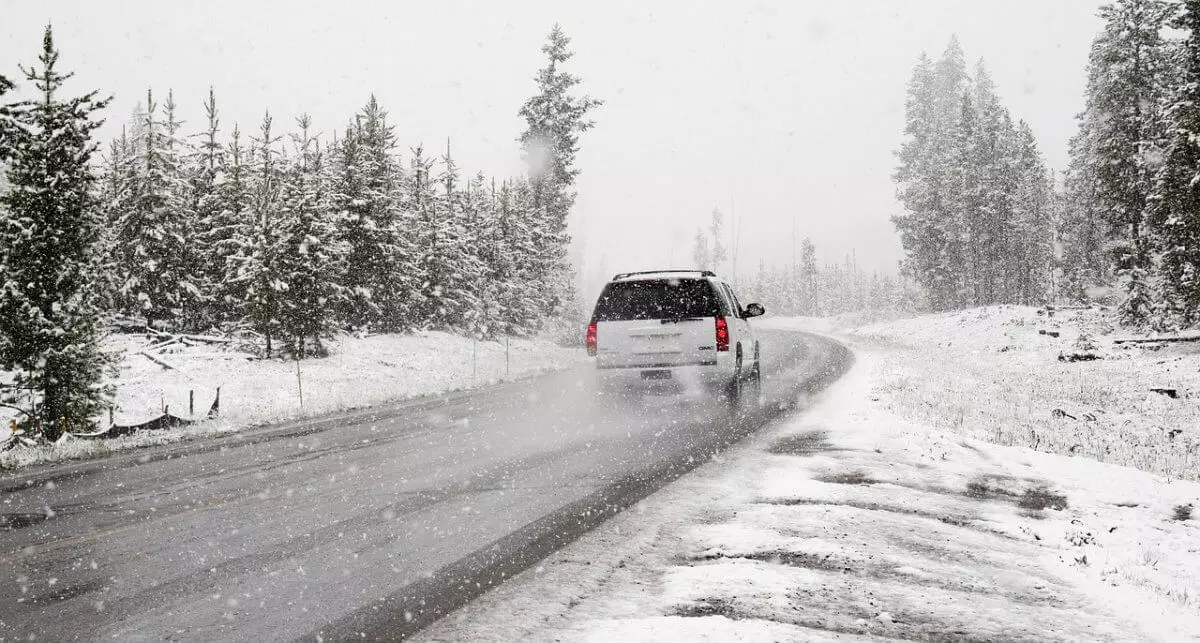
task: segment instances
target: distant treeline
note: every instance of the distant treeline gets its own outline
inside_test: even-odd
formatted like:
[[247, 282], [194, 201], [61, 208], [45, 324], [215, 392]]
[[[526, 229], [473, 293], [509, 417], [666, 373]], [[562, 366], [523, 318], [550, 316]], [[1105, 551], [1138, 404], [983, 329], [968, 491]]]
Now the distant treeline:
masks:
[[854, 256], [847, 256], [843, 262], [819, 265], [815, 245], [805, 237], [800, 247], [800, 255], [795, 266], [769, 266], [761, 261], [753, 277], [741, 279], [741, 296], [764, 304], [770, 314], [826, 317], [852, 313], [886, 312], [891, 313], [911, 312], [915, 304], [914, 293], [907, 290], [905, 282], [896, 276], [874, 272], [867, 274], [858, 264]]

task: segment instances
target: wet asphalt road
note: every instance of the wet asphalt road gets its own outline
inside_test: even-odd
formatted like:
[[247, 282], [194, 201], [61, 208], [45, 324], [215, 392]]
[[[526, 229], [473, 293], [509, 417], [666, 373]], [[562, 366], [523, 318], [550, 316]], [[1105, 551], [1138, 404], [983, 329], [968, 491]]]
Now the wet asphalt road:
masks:
[[615, 402], [595, 397], [588, 367], [485, 389], [131, 453], [99, 460], [38, 468], [0, 477], [0, 640], [190, 640], [395, 639], [419, 629], [558, 548], [782, 414], [790, 412], [804, 393], [821, 389], [849, 367], [850, 353], [833, 341], [799, 332], [763, 331], [764, 410], [741, 416], [704, 397], [650, 396]]

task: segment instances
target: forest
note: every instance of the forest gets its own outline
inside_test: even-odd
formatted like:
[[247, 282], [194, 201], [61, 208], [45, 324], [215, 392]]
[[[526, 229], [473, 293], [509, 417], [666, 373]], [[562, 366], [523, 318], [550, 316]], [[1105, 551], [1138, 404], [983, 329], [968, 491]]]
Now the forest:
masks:
[[943, 310], [998, 303], [1024, 304], [1101, 302], [1116, 305], [1122, 323], [1162, 330], [1194, 326], [1200, 319], [1200, 90], [1200, 1], [1118, 0], [1099, 10], [1104, 26], [1094, 40], [1089, 55], [1086, 92], [1070, 147], [1070, 165], [1057, 175], [1046, 168], [1030, 128], [1004, 108], [982, 60], [968, 73], [961, 45], [954, 39], [936, 62], [923, 55], [915, 67], [908, 89], [905, 138], [897, 154], [896, 182], [903, 213], [893, 218], [905, 251], [903, 272], [921, 287], [921, 308]]
[[[577, 307], [568, 255], [567, 218], [573, 204], [579, 136], [593, 126], [588, 114], [602, 102], [575, 93], [580, 80], [563, 68], [572, 55], [567, 36], [555, 26], [543, 47], [545, 66], [534, 75], [536, 93], [515, 109], [527, 127], [514, 138], [529, 169], [523, 176], [498, 178], [464, 174], [449, 141], [434, 153], [418, 146], [402, 154], [386, 109], [373, 96], [333, 137], [319, 137], [306, 114], [279, 120], [268, 111], [253, 129], [222, 123], [215, 88], [204, 100], [206, 120], [199, 132], [182, 128], [174, 94], [149, 91], [118, 139], [105, 146], [93, 137], [110, 99], [98, 90], [71, 97], [65, 86], [72, 74], [62, 70], [52, 30], [47, 25], [37, 63], [21, 67], [22, 79], [0, 78], [0, 161], [5, 171], [0, 196], [0, 367], [11, 375], [0, 402], [12, 406], [33, 391], [33, 403], [22, 407], [24, 422], [61, 430], [88, 425], [106, 406], [111, 358], [99, 345], [113, 320], [132, 319], [150, 329], [180, 332], [245, 332], [261, 338], [263, 356], [311, 357], [325, 354], [322, 340], [337, 331], [390, 333], [433, 328], [484, 338], [535, 333], [550, 319], [571, 314]], [[4, 102], [20, 81], [29, 99]]]

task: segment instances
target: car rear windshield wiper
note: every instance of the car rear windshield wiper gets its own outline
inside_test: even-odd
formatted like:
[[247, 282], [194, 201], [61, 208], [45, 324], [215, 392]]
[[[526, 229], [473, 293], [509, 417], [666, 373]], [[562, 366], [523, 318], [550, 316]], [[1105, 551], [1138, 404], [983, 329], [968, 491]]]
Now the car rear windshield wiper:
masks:
[[676, 323], [688, 321], [703, 321], [704, 317], [678, 317], [674, 318], [665, 318], [660, 320], [660, 324]]

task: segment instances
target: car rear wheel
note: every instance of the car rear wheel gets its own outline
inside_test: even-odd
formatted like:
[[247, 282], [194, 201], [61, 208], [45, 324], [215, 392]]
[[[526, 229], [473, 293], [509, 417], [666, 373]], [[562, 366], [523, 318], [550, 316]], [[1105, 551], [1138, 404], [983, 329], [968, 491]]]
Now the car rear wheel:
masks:
[[756, 363], [747, 373], [739, 369], [734, 378], [726, 384], [724, 396], [730, 411], [738, 415], [746, 415], [754, 412], [761, 406], [761, 371]]
[[737, 410], [741, 403], [745, 392], [745, 385], [743, 369], [742, 355], [739, 347], [737, 355], [733, 377], [725, 386], [724, 395], [727, 404], [731, 410]]
[[745, 402], [742, 408], [752, 411], [757, 411], [762, 406], [762, 383], [760, 366], [756, 361], [748, 378], [747, 382], [743, 387], [743, 394]]

